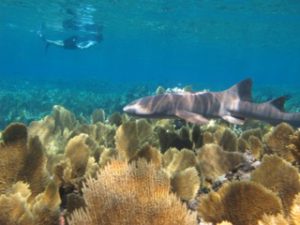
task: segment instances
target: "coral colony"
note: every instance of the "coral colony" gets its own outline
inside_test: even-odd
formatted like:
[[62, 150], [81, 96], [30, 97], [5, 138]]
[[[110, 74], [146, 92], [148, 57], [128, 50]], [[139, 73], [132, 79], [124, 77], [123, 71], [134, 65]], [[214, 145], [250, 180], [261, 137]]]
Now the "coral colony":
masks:
[[249, 120], [242, 126], [232, 125], [224, 121], [215, 121], [202, 126], [190, 124], [183, 121], [166, 119], [136, 119], [124, 114], [116, 113], [107, 118], [103, 110], [98, 109], [93, 112], [89, 122], [78, 119], [74, 113], [59, 105], [53, 107], [52, 113], [39, 120], [31, 122], [28, 126], [21, 123], [12, 123], [1, 132], [0, 156], [0, 225], [7, 225], [122, 225], [207, 225], [211, 224], [228, 225], [274, 225], [300, 224], [300, 181], [299, 177], [300, 159], [300, 132], [284, 122], [274, 127], [257, 121]]

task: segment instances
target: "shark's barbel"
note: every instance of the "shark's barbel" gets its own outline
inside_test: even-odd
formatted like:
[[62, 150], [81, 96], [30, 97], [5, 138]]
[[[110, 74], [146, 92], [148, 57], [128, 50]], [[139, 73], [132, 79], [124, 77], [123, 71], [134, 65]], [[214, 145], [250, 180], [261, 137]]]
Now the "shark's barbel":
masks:
[[233, 124], [243, 124], [246, 118], [256, 119], [267, 122], [273, 125], [283, 122], [286, 122], [296, 127], [300, 127], [300, 113], [288, 113], [284, 111], [284, 104], [287, 98], [285, 95], [270, 101], [262, 103], [253, 103], [251, 93], [252, 83], [252, 79], [246, 79], [224, 91], [218, 92], [198, 92], [192, 93], [188, 92], [178, 93], [169, 93], [153, 96], [148, 96], [134, 101], [123, 108], [123, 111], [131, 115], [149, 118], [170, 118], [174, 117], [180, 118], [192, 123], [201, 125], [209, 122], [209, 119], [216, 118], [221, 118]]

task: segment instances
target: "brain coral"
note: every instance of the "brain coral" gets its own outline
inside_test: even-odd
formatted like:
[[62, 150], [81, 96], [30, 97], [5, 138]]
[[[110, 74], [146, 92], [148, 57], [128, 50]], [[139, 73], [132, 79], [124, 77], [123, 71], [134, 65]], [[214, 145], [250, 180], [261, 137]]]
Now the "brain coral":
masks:
[[152, 224], [159, 225], [197, 225], [196, 213], [190, 213], [175, 195], [170, 194], [170, 181], [165, 173], [161, 170], [157, 170], [155, 165], [144, 160], [135, 161], [131, 164], [121, 161], [114, 160], [103, 169], [96, 179], [88, 179], [82, 191], [87, 205], [85, 209], [75, 210], [72, 214], [68, 221], [70, 225], [80, 225], [84, 224], [103, 225], [148, 225]]
[[253, 182], [247, 182], [234, 182], [221, 187], [218, 192], [213, 192], [201, 198], [198, 210], [199, 214], [203, 217], [205, 221], [210, 222], [217, 223], [225, 220], [230, 222], [235, 225], [256, 225], [259, 219], [261, 219], [264, 214], [276, 214], [282, 212], [282, 206], [279, 198], [272, 192], [260, 185]]

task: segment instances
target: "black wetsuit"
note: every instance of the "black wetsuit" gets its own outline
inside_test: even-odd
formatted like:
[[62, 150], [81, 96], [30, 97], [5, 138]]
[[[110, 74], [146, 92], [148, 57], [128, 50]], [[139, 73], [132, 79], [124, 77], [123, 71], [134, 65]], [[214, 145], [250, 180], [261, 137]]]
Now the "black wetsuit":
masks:
[[66, 49], [78, 49], [79, 47], [77, 45], [78, 40], [78, 36], [74, 36], [76, 35], [72, 36], [64, 40], [63, 41], [63, 45], [62, 47]]

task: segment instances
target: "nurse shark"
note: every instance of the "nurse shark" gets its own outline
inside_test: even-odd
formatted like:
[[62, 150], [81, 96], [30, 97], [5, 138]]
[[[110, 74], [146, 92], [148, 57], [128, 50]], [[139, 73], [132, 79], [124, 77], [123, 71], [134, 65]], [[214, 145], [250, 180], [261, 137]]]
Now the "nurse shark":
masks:
[[289, 113], [284, 111], [284, 104], [287, 99], [287, 96], [282, 96], [266, 102], [260, 103], [256, 103], [252, 102], [252, 79], [246, 79], [226, 90], [218, 92], [197, 92], [193, 93], [189, 92], [175, 93], [167, 93], [153, 96], [149, 96], [138, 99], [127, 105], [123, 109], [127, 114], [146, 118], [180, 118], [191, 123], [201, 125], [209, 123], [209, 119], [220, 118], [230, 123], [242, 125], [247, 118], [259, 120], [275, 125], [282, 122], [286, 122], [296, 127], [300, 127], [300, 113]]

